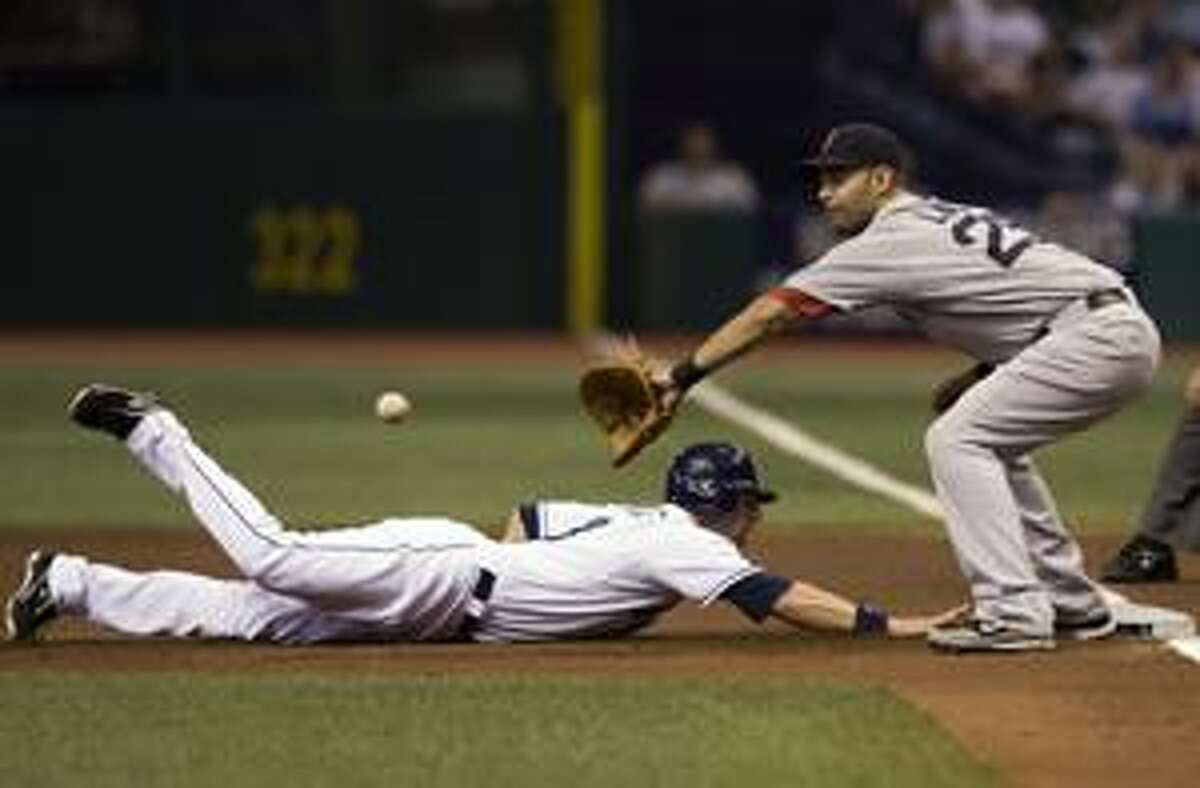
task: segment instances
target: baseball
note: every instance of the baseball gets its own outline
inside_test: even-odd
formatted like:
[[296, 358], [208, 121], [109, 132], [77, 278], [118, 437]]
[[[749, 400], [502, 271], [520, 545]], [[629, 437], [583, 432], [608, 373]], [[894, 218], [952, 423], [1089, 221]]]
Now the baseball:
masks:
[[393, 424], [401, 422], [411, 411], [412, 407], [408, 399], [401, 393], [394, 391], [387, 391], [380, 394], [377, 398], [375, 404], [376, 415], [385, 423]]

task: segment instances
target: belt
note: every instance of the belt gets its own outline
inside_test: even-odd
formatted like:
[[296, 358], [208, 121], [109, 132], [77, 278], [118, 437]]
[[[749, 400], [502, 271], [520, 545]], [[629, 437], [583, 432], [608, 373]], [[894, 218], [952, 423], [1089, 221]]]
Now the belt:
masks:
[[1085, 301], [1087, 307], [1089, 311], [1095, 311], [1110, 305], [1118, 303], [1129, 303], [1130, 299], [1126, 291], [1121, 288], [1109, 288], [1105, 289], [1092, 291], [1086, 294]]
[[485, 607], [493, 592], [496, 580], [496, 574], [485, 568], [481, 568], [471, 592], [471, 597], [467, 605], [467, 611], [460, 623], [456, 635], [455, 640], [468, 641], [481, 624]]
[[1052, 327], [1062, 319], [1069, 323], [1074, 319], [1083, 315], [1075, 307], [1080, 304], [1089, 312], [1096, 311], [1114, 304], [1131, 302], [1129, 294], [1122, 288], [1107, 288], [1088, 292], [1080, 300], [1071, 302], [1046, 324], [1037, 331], [1034, 337], [1034, 341], [1040, 340], [1051, 333]]

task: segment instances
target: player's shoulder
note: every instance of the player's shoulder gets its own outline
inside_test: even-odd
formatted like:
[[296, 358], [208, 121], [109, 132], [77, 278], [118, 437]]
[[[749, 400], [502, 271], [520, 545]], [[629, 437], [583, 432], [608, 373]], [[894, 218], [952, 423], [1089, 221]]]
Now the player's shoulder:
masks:
[[663, 511], [661, 515], [663, 527], [659, 530], [666, 538], [706, 545], [723, 550], [731, 548], [737, 549], [733, 542], [725, 535], [715, 530], [705, 527], [689, 512], [673, 504], [660, 507]]
[[675, 515], [664, 506], [646, 506], [630, 504], [587, 502], [572, 500], [553, 499], [536, 501], [522, 506], [521, 511], [527, 535], [531, 538], [560, 538], [565, 535], [603, 529], [606, 533], [616, 529], [638, 530], [653, 529], [671, 520]]
[[949, 227], [964, 216], [988, 211], [982, 207], [946, 200], [936, 196], [915, 194], [906, 192], [896, 198], [882, 208], [863, 231], [832, 250], [834, 255], [875, 257], [882, 250], [887, 251], [886, 258], [895, 261], [914, 256], [926, 256], [933, 248], [954, 247]]
[[922, 195], [906, 192], [895, 198], [881, 209], [868, 229], [878, 231], [892, 231], [903, 230], [908, 231], [931, 230], [966, 212], [982, 210], [976, 206], [948, 200], [932, 195]]
[[874, 259], [878, 254], [881, 245], [888, 247], [891, 257], [910, 248], [914, 250], [923, 245], [926, 236], [936, 234], [949, 217], [963, 210], [965, 206], [946, 202], [934, 197], [918, 195], [906, 192], [898, 196], [879, 210], [867, 225], [858, 233], [843, 239], [828, 250], [822, 259], [826, 261], [854, 261], [863, 257]]

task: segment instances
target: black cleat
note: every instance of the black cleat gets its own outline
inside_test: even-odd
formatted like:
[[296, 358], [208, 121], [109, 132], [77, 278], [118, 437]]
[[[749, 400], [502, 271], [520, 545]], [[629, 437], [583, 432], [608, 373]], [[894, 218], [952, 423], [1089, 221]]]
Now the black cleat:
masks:
[[55, 552], [38, 550], [31, 553], [27, 559], [24, 580], [7, 602], [6, 617], [8, 637], [12, 641], [26, 641], [35, 639], [39, 629], [59, 614], [52, 596], [48, 580], [48, 571], [56, 556]]
[[1114, 634], [1118, 628], [1118, 623], [1115, 617], [1107, 610], [1101, 610], [1089, 616], [1076, 619], [1056, 618], [1054, 625], [1055, 636], [1061, 639], [1081, 641], [1102, 639]]
[[67, 408], [68, 414], [73, 421], [87, 428], [106, 432], [121, 440], [125, 440], [147, 414], [161, 407], [157, 395], [147, 392], [135, 392], [103, 384], [91, 384], [79, 390], [72, 399]]
[[1174, 551], [1170, 545], [1147, 536], [1137, 535], [1121, 548], [1119, 552], [1102, 568], [1102, 581], [1110, 583], [1135, 583], [1172, 582], [1178, 580], [1178, 571]]

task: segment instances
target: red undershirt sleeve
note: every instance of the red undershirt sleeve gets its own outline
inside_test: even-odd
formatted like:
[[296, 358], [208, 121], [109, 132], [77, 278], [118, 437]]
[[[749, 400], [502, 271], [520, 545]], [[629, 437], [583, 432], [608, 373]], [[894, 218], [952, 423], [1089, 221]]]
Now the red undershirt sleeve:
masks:
[[795, 316], [812, 319], [823, 317], [836, 310], [833, 306], [801, 290], [784, 286], [777, 286], [767, 291], [765, 295], [786, 305]]

